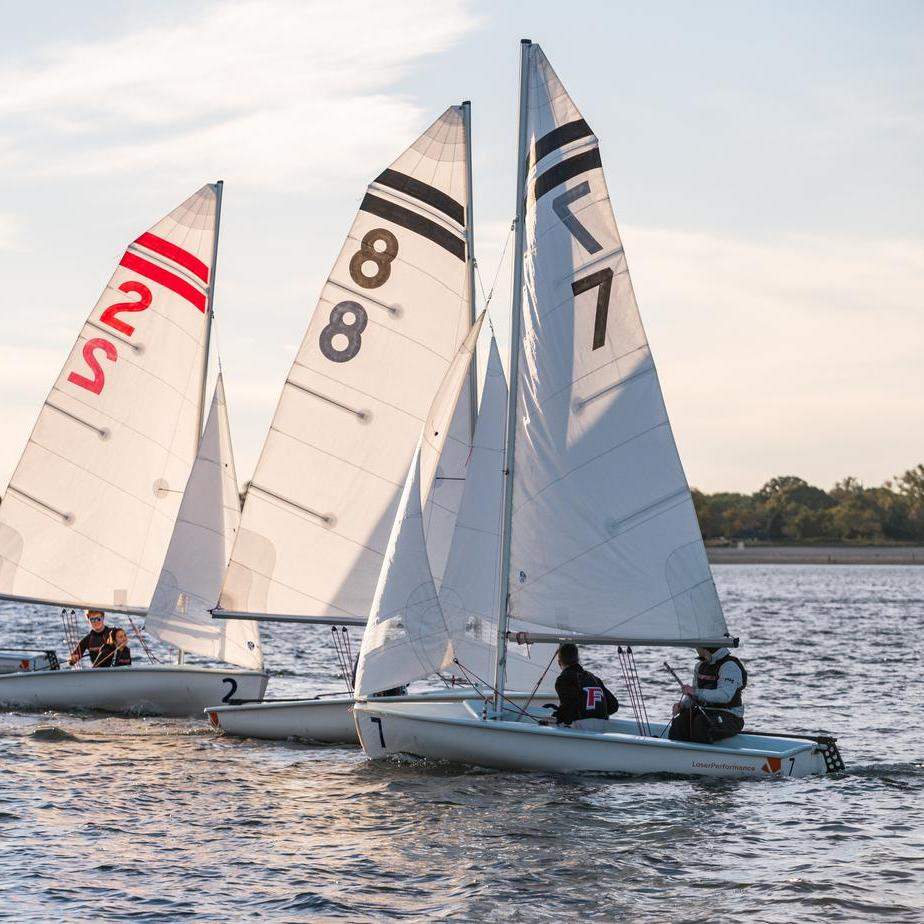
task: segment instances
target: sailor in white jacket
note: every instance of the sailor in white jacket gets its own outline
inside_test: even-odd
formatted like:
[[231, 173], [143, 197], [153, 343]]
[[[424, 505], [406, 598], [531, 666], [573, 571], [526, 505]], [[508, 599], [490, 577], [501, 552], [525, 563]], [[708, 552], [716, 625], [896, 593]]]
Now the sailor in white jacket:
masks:
[[742, 662], [725, 647], [716, 649], [697, 648], [698, 659], [693, 672], [693, 684], [683, 686], [683, 697], [675, 707], [669, 734], [670, 739], [710, 743], [732, 736], [742, 730], [744, 723], [742, 692], [747, 687], [747, 672]]

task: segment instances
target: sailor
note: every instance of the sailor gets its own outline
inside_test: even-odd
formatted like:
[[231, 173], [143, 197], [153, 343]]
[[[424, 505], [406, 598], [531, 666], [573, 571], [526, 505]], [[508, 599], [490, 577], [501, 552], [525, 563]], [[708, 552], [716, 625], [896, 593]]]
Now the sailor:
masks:
[[126, 632], [120, 628], [114, 629], [114, 649], [108, 666], [117, 667], [130, 666], [132, 662], [131, 653], [128, 644], [128, 638]]
[[731, 654], [727, 647], [714, 648], [697, 648], [697, 659], [693, 673], [693, 684], [683, 685], [683, 695], [679, 703], [675, 704], [669, 732], [669, 739], [702, 743], [712, 743], [733, 736], [742, 730], [744, 725], [744, 712], [742, 694], [747, 685], [747, 672], [742, 662]]
[[558, 652], [558, 663], [562, 670], [555, 682], [555, 687], [559, 700], [559, 705], [554, 712], [555, 720], [558, 725], [570, 725], [577, 721], [590, 718], [605, 719], [618, 710], [619, 705], [615, 696], [606, 686], [600, 678], [581, 667], [577, 645], [567, 642], [561, 645]]
[[91, 609], [85, 614], [90, 626], [90, 632], [81, 639], [70, 654], [69, 663], [74, 666], [84, 654], [88, 655], [92, 667], [98, 667], [109, 666], [114, 650], [114, 634], [116, 630], [106, 625], [104, 613], [99, 610]]

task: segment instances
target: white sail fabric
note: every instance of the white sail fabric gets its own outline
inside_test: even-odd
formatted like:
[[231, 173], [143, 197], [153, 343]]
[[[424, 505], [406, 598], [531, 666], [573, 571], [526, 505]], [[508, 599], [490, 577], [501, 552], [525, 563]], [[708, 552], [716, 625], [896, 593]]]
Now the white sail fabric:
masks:
[[228, 416], [222, 378], [219, 374], [202, 440], [182, 500], [173, 534], [145, 622], [145, 630], [161, 640], [183, 650], [249, 669], [262, 669], [262, 658], [258, 624], [254, 621], [213, 619], [209, 610], [215, 605], [240, 520], [240, 498], [233, 457]]
[[[496, 605], [503, 478], [503, 444], [507, 389], [496, 345], [492, 339], [488, 368], [474, 440], [442, 587], [438, 592], [430, 567], [421, 509], [429, 469], [426, 450], [445, 453], [450, 445], [438, 446], [439, 419], [446, 420], [464, 377], [449, 375], [436, 398], [422, 444], [412, 462], [362, 643], [356, 683], [357, 694], [366, 695], [404, 685], [438, 673], [445, 677], [489, 681], [493, 676], [496, 634]], [[508, 689], [532, 690], [548, 666], [556, 646], [534, 644], [527, 653], [508, 653]], [[511, 628], [527, 630], [535, 627], [515, 624]], [[464, 670], [455, 666], [456, 657]]]
[[151, 598], [198, 445], [210, 268], [215, 244], [216, 188], [208, 184], [130, 244], [79, 336], [42, 409], [0, 507], [0, 594], [35, 598], [51, 602], [146, 608]]
[[527, 177], [522, 324], [520, 344], [509, 594], [511, 616], [568, 633], [663, 640], [717, 638], [727, 630], [705, 553], [690, 494], [666, 412], [657, 375], [640, 318], [601, 165], [598, 142], [538, 46], [529, 49], [528, 110], [529, 168]]
[[[423, 521], [432, 575], [437, 589], [441, 586], [465, 484], [467, 466], [471, 450], [471, 392], [466, 388], [462, 392], [450, 425], [447, 441], [439, 460], [438, 468], [423, 513]], [[474, 372], [475, 366], [473, 361], [469, 374]]]
[[465, 133], [460, 110], [453, 106], [370, 185], [343, 248], [324, 287], [284, 389], [246, 497], [241, 524], [221, 593], [220, 608], [227, 611], [367, 618], [410, 460], [434, 395], [470, 325], [464, 230], [467, 213]]
[[451, 443], [450, 424], [465, 386], [484, 316], [483, 312], [461, 345], [436, 394], [411, 462], [375, 591], [360, 651], [355, 687], [358, 694], [365, 695], [402, 685], [432, 674], [442, 663], [446, 647], [447, 633], [431, 568], [423, 520], [423, 498], [428, 497], [445, 448]]
[[[502, 509], [505, 425], [508, 390], [496, 343], [492, 337], [476, 429], [461, 502], [439, 599], [446, 626], [446, 644], [440, 669], [443, 674], [464, 678], [466, 672], [489, 682], [493, 680], [497, 625], [498, 576]], [[531, 690], [548, 666], [556, 649], [554, 645], [533, 645], [528, 648], [511, 648], [507, 653], [506, 685], [508, 689]], [[508, 631], [529, 631], [535, 627], [512, 620], [508, 625]], [[455, 658], [466, 669], [463, 673], [454, 666]], [[548, 689], [555, 677], [546, 675]]]

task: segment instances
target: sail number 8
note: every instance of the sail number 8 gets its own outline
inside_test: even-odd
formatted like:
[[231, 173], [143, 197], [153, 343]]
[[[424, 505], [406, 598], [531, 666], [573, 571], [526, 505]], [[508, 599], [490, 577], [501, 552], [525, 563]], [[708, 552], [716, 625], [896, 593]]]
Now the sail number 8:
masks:
[[[368, 324], [368, 312], [356, 301], [344, 301], [335, 305], [330, 314], [328, 324], [322, 329], [319, 340], [319, 346], [323, 355], [332, 362], [343, 363], [353, 359], [361, 349], [363, 332]], [[366, 289], [379, 288], [387, 282], [391, 273], [391, 264], [397, 256], [399, 248], [397, 239], [393, 233], [385, 229], [377, 228], [366, 233], [361, 242], [360, 248], [350, 259], [349, 270], [352, 280], [359, 286]], [[375, 267], [375, 273], [367, 276], [364, 267], [370, 263]], [[382, 249], [377, 249], [378, 244], [384, 245]]]

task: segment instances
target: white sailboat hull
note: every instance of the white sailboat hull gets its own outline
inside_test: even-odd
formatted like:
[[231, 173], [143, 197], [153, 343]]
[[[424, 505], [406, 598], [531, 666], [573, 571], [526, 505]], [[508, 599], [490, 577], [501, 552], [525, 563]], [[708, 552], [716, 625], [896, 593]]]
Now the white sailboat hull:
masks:
[[327, 744], [360, 745], [352, 715], [353, 697], [347, 696], [321, 699], [255, 702], [236, 705], [209, 706], [205, 710], [211, 724], [227, 735], [272, 740], [302, 740]]
[[200, 715], [205, 705], [223, 700], [260, 698], [265, 693], [269, 675], [264, 672], [206, 668], [189, 665], [146, 665], [116, 668], [20, 672], [0, 676], [0, 704], [16, 707], [69, 710], [92, 709], [111, 712], [176, 716]]
[[[269, 701], [228, 705], [209, 706], [205, 711], [214, 727], [228, 735], [269, 740], [302, 740], [322, 743], [359, 746], [360, 742], [353, 714], [354, 699], [348, 696], [284, 701]], [[461, 716], [468, 715], [467, 702], [471, 700], [471, 690], [455, 691], [440, 691], [407, 697], [382, 697], [379, 702], [440, 703], [444, 713]], [[529, 695], [516, 693], [507, 695], [511, 701], [525, 703]], [[540, 693], [532, 698], [544, 702], [550, 698], [557, 702], [556, 694]]]
[[[818, 743], [799, 739], [739, 735], [712, 746], [638, 736], [634, 722], [619, 720], [583, 720], [581, 728], [544, 727], [528, 721], [480, 719], [480, 703], [468, 701], [464, 710], [443, 708], [438, 705], [389, 703], [370, 700], [355, 704], [354, 716], [362, 746], [370, 757], [379, 758], [398, 753], [501, 769], [552, 772], [582, 771], [633, 774], [670, 774], [741, 778], [798, 777], [826, 774], [826, 761]], [[664, 725], [651, 725], [654, 736], [665, 731]], [[539, 718], [543, 712], [531, 710]]]

